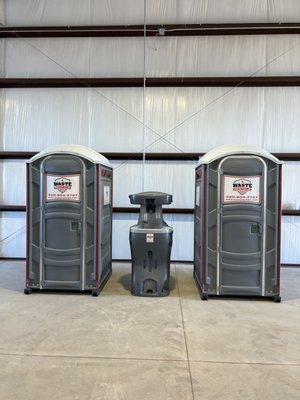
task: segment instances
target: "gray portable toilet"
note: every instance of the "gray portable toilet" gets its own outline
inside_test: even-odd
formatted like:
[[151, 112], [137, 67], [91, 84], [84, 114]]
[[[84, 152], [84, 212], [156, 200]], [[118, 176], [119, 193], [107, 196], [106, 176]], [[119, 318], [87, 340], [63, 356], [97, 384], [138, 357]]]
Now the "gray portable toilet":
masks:
[[77, 145], [61, 145], [51, 147], [37, 154], [27, 162], [27, 246], [26, 281], [25, 294], [30, 294], [33, 289], [53, 289], [91, 291], [93, 295], [97, 296], [111, 274], [112, 246], [112, 183], [113, 173], [111, 165], [106, 158], [90, 148]]
[[253, 146], [221, 146], [209, 152], [200, 159], [196, 169], [196, 176], [194, 234], [194, 276], [203, 300], [207, 300], [208, 295], [242, 295], [272, 297], [276, 302], [280, 302], [280, 236], [281, 214], [281, 162], [268, 152]]

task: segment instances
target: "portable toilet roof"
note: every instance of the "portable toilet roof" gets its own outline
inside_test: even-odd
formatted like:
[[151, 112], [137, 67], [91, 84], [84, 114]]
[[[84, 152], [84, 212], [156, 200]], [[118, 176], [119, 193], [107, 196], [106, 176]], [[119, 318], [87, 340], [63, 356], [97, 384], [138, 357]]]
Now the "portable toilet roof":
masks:
[[95, 164], [100, 164], [108, 167], [113, 168], [108, 159], [99, 153], [92, 149], [88, 147], [80, 145], [72, 144], [63, 144], [51, 146], [43, 150], [34, 156], [29, 160], [27, 160], [27, 163], [31, 163], [39, 159], [47, 156], [53, 154], [69, 154], [78, 156], [86, 159], [90, 161]]
[[208, 152], [202, 157], [200, 157], [198, 162], [197, 167], [203, 164], [208, 164], [220, 158], [236, 154], [244, 154], [255, 155], [263, 157], [269, 159], [274, 162], [278, 164], [282, 164], [284, 163], [267, 151], [256, 146], [229, 145], [222, 145], [224, 146], [219, 146], [213, 149]]

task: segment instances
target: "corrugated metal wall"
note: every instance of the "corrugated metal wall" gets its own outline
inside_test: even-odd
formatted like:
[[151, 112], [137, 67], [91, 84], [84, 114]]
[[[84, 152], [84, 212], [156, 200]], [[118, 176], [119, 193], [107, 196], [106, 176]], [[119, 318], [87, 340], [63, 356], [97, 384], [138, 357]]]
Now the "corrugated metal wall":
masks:
[[[139, 152], [143, 150], [143, 103], [145, 107], [145, 144], [148, 152], [202, 152], [225, 143], [255, 144], [273, 152], [294, 152], [300, 150], [300, 87], [256, 88], [147, 88], [143, 98], [143, 88], [0, 89], [0, 149], [8, 151], [36, 151], [52, 144], [65, 143], [79, 143], [104, 152]], [[0, 75], [7, 78], [18, 77], [140, 77], [144, 75], [156, 77], [187, 76], [241, 76], [300, 75], [300, 35], [259, 35], [255, 36], [177, 37], [155, 37], [146, 39], [146, 67], [144, 72], [144, 38], [82, 38], [0, 39]], [[142, 24], [144, 15], [143, 1], [135, 0], [125, 2], [120, 0], [100, 1], [66, 0], [36, 1], [0, 0], [0, 22], [8, 26], [116, 24]], [[147, 23], [168, 23], [298, 21], [300, 13], [300, 1], [252, 0], [237, 2], [233, 0], [222, 1], [155, 0], [147, 2]], [[141, 190], [142, 174], [144, 174], [145, 189], [154, 189], [174, 193], [173, 207], [194, 207], [194, 161], [147, 161], [143, 169], [141, 161], [114, 161], [114, 206], [129, 207], [128, 194]], [[1, 256], [23, 257], [25, 253], [24, 214], [4, 212], [0, 221], [0, 241]], [[25, 170], [23, 161], [3, 161], [0, 165], [1, 204], [25, 204]], [[193, 260], [193, 220], [191, 215], [174, 215], [166, 215], [167, 221], [175, 228], [172, 259]], [[115, 214], [113, 258], [129, 258], [128, 229], [136, 220], [137, 214]], [[283, 263], [297, 263], [300, 259], [300, 252], [295, 240], [300, 228], [300, 217], [283, 217]], [[300, 208], [300, 188], [296, 183], [300, 172], [300, 163], [290, 162], [284, 165], [284, 205], [293, 208]], [[158, 140], [160, 136], [167, 133], [166, 140]]]
[[[144, 2], [140, 0], [93, 0], [22, 0], [22, 5], [19, 0], [2, 0], [5, 4], [6, 25], [24, 26], [45, 25], [89, 25], [135, 24], [139, 24], [143, 21], [144, 9]], [[147, 0], [147, 23], [189, 23], [272, 22], [298, 22], [299, 12], [299, 0], [244, 0], [240, 1], [234, 0]]]

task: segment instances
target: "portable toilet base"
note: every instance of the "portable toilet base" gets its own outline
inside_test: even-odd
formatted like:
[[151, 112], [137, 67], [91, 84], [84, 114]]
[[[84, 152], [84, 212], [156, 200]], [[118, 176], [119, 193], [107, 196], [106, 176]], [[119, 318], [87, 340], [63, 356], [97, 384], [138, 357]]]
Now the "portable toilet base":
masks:
[[207, 300], [209, 296], [259, 296], [272, 298], [276, 302], [280, 302], [280, 236], [281, 214], [281, 162], [268, 152], [253, 146], [222, 146], [209, 152], [199, 160], [196, 170], [195, 209], [194, 223], [194, 277], [201, 294], [201, 299]]
[[[81, 290], [84, 291], [90, 291], [92, 296], [97, 298], [104, 287], [111, 276], [112, 274], [112, 270], [111, 265], [107, 270], [105, 275], [101, 275], [101, 282], [99, 286], [97, 288], [91, 289]], [[59, 291], [60, 290], [65, 290], [72, 291], [72, 290], [76, 291], [76, 289], [62, 288], [48, 289], [28, 287], [30, 286], [24, 288], [24, 294], [28, 295], [31, 294], [36, 291], [37, 292], [41, 291], [41, 290], [45, 291], [49, 290], [50, 291], [55, 290]]]
[[76, 145], [54, 146], [39, 153], [27, 162], [27, 246], [26, 269], [26, 285], [24, 293], [29, 294], [34, 290], [55, 290], [90, 291], [93, 296], [97, 296], [110, 276], [112, 269], [112, 201], [111, 197], [112, 189], [112, 168], [107, 159], [95, 151], [85, 147]]

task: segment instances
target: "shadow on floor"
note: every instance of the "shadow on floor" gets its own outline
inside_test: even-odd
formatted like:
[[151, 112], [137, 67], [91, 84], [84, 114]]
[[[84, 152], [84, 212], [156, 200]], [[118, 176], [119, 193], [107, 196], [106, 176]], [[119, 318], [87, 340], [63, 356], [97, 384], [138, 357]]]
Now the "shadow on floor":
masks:
[[[121, 276], [119, 280], [118, 281], [123, 287], [125, 290], [130, 291], [131, 291], [131, 274], [127, 274], [122, 276]], [[174, 290], [176, 286], [176, 281], [174, 277], [172, 275], [170, 278], [170, 291]]]

